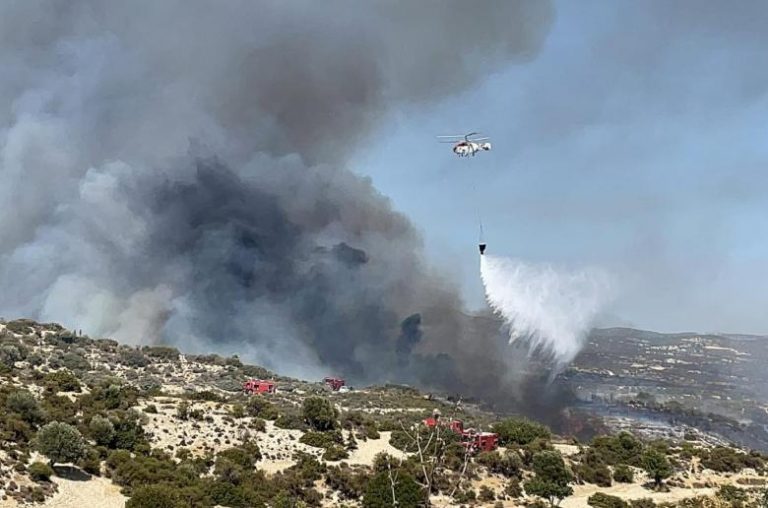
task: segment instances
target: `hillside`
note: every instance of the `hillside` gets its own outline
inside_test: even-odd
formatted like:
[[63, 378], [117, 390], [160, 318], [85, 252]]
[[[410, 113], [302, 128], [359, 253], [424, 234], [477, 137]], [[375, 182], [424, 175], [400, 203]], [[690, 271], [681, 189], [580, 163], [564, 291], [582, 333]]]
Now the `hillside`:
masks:
[[[463, 401], [425, 394], [406, 386], [374, 386], [335, 393], [320, 383], [282, 377], [233, 357], [181, 355], [175, 348], [159, 346], [135, 348], [109, 340], [80, 336], [57, 325], [18, 320], [0, 323], [0, 405], [4, 408], [0, 420], [0, 506], [34, 505], [51, 507], [322, 506], [393, 506], [393, 495], [400, 507], [424, 505], [427, 493], [435, 506], [539, 506], [545, 499], [569, 508], [651, 508], [655, 506], [764, 506], [766, 456], [710, 442], [691, 432], [677, 440], [642, 441], [627, 433], [598, 437], [588, 443], [552, 434], [546, 427], [523, 419], [494, 414]], [[439, 425], [431, 429], [420, 423], [437, 410], [443, 420], [459, 419], [467, 427], [497, 431], [501, 446], [493, 452], [470, 453], [453, 431]], [[250, 378], [271, 379], [277, 384], [276, 393], [243, 395], [241, 383]]]
[[671, 433], [681, 436], [691, 428], [705, 433], [712, 442], [734, 443], [768, 452], [768, 372], [764, 367], [768, 361], [768, 340], [764, 337], [736, 335], [684, 333], [666, 334], [623, 328], [594, 330], [586, 346], [574, 363], [558, 380], [574, 393], [578, 401], [574, 406], [605, 417], [606, 423], [617, 429], [631, 427], [660, 437]]

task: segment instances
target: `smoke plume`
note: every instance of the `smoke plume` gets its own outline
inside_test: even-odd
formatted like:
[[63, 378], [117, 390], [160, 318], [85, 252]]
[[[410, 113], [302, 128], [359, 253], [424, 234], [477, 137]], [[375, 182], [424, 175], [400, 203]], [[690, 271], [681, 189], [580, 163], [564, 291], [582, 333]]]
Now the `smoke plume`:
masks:
[[506, 321], [510, 329], [509, 341], [513, 342], [520, 339], [528, 340], [531, 348], [549, 354], [561, 365], [567, 364], [574, 359], [580, 350], [597, 314], [610, 297], [610, 282], [608, 276], [601, 271], [588, 269], [570, 272], [547, 265], [538, 265], [526, 263], [519, 260], [483, 255], [481, 259], [481, 273], [488, 302], [492, 309]]
[[355, 175], [346, 164], [350, 152], [365, 146], [370, 129], [395, 106], [435, 101], [467, 89], [500, 67], [534, 57], [553, 19], [550, 3], [540, 0], [467, 1], [282, 2], [169, 0], [132, 2], [80, 0], [56, 3], [22, 0], [0, 4], [0, 173], [0, 198], [6, 211], [0, 216], [0, 310], [4, 315], [37, 317], [129, 342], [169, 341], [185, 350], [233, 353], [288, 374], [316, 377], [331, 370], [360, 382], [390, 379], [451, 387], [486, 382], [505, 370], [494, 356], [496, 335], [462, 339], [469, 330], [454, 284], [425, 264], [419, 237], [413, 228], [367, 180]]

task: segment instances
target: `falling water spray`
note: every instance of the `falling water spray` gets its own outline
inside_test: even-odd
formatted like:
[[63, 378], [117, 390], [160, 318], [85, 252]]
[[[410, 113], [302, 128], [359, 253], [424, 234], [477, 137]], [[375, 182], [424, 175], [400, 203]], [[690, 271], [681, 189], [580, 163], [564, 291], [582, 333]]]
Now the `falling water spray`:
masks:
[[573, 360], [582, 347], [586, 336], [598, 312], [611, 299], [611, 287], [609, 275], [598, 269], [584, 269], [571, 271], [545, 264], [533, 264], [514, 259], [486, 255], [480, 255], [481, 273], [487, 300], [493, 311], [503, 318], [509, 327], [510, 343], [519, 340], [528, 340], [532, 351], [539, 351], [551, 356], [557, 365], [562, 366]]

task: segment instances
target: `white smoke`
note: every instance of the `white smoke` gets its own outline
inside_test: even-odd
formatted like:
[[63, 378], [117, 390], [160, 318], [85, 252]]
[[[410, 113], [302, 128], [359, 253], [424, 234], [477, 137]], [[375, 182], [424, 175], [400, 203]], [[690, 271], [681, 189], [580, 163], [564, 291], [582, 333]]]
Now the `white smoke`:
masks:
[[481, 259], [481, 273], [487, 300], [492, 309], [506, 321], [510, 329], [510, 343], [522, 338], [530, 341], [531, 350], [540, 350], [551, 355], [558, 364], [562, 365], [572, 361], [582, 348], [586, 335], [599, 311], [611, 298], [611, 283], [608, 274], [598, 269], [586, 269], [571, 271], [546, 264], [532, 264], [519, 260], [483, 255]]

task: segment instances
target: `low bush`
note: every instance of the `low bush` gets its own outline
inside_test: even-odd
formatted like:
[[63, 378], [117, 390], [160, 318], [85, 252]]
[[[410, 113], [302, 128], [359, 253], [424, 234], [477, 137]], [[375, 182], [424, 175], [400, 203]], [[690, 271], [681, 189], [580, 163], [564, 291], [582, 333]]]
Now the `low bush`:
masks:
[[299, 441], [310, 446], [321, 448], [329, 448], [333, 446], [338, 446], [343, 444], [343, 440], [339, 432], [323, 432], [309, 431], [302, 435]]
[[177, 348], [173, 347], [165, 346], [144, 346], [141, 350], [144, 354], [150, 357], [166, 361], [175, 361], [179, 359], [180, 353]]
[[118, 362], [126, 366], [136, 368], [142, 368], [149, 365], [150, 361], [145, 354], [138, 350], [134, 349], [122, 349], [118, 356]]
[[125, 508], [182, 508], [189, 505], [184, 502], [176, 489], [167, 485], [147, 485], [136, 488], [131, 497], [125, 504]]
[[506, 450], [503, 455], [497, 451], [489, 452], [482, 452], [476, 456], [476, 462], [488, 468], [491, 472], [503, 475], [507, 477], [513, 477], [522, 478], [522, 473], [523, 463], [521, 458], [517, 452]]
[[601, 492], [597, 492], [589, 497], [587, 500], [587, 504], [595, 508], [629, 508], [629, 505], [625, 501], [618, 497], [606, 494]]
[[81, 392], [81, 385], [77, 377], [71, 372], [67, 370], [59, 370], [59, 371], [47, 374], [43, 380], [45, 386], [47, 390], [54, 393], [63, 392]]
[[280, 416], [279, 412], [275, 406], [268, 400], [264, 397], [258, 396], [250, 396], [246, 405], [246, 411], [248, 415], [268, 420], [275, 420]]
[[632, 469], [628, 466], [624, 464], [620, 464], [614, 468], [613, 477], [614, 481], [621, 483], [632, 483], [634, 480], [634, 474]]
[[46, 481], [44, 482], [50, 481], [50, 479], [54, 474], [54, 470], [47, 464], [40, 462], [33, 462], [27, 469], [28, 472], [32, 480], [37, 482]]
[[338, 446], [332, 446], [327, 448], [323, 455], [323, 459], [327, 461], [336, 461], [344, 459], [350, 457], [346, 449], [342, 447]]

